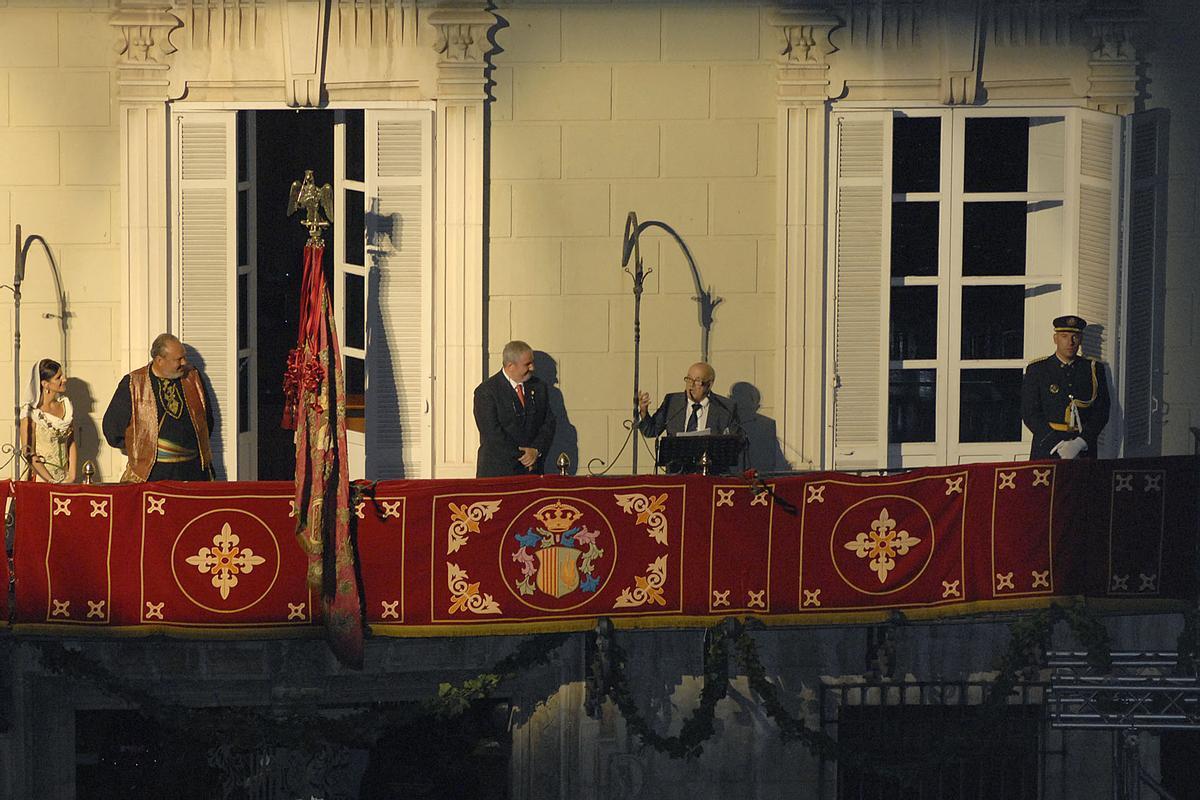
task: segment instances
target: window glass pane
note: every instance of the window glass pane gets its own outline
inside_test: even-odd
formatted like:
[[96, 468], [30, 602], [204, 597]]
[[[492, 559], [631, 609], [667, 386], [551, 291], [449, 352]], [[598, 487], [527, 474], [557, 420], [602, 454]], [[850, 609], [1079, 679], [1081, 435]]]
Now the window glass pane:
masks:
[[893, 193], [934, 192], [939, 190], [940, 152], [940, 133], [941, 119], [937, 117], [895, 117], [893, 123]]
[[346, 389], [346, 424], [347, 430], [365, 432], [365, 366], [363, 360], [350, 356], [345, 356], [344, 361], [345, 368], [344, 373]]
[[364, 196], [363, 192], [347, 189], [345, 193], [345, 204], [346, 210], [344, 226], [345, 248], [345, 258], [347, 263], [359, 266], [365, 266], [364, 260], [365, 240], [364, 211]]
[[364, 112], [360, 110], [350, 110], [345, 112], [346, 128], [346, 155], [345, 174], [347, 179], [360, 181], [364, 180]]
[[916, 359], [931, 359], [937, 357], [937, 286], [898, 286], [891, 288], [890, 360]]
[[892, 277], [915, 276], [934, 276], [938, 274], [939, 224], [939, 204], [935, 202], [904, 202], [892, 204], [891, 273]]
[[910, 442], [932, 442], [935, 438], [936, 416], [936, 369], [899, 369], [890, 371], [888, 411], [888, 439], [891, 444]]
[[1024, 359], [1024, 332], [1025, 290], [1023, 286], [967, 286], [962, 289], [962, 322], [961, 357], [965, 359]]
[[249, 371], [249, 357], [239, 357], [238, 362], [237, 395], [238, 399], [238, 433], [244, 433], [250, 431], [250, 421], [249, 384], [250, 380]]
[[1022, 201], [965, 203], [963, 209], [963, 237], [962, 272], [967, 276], [1024, 275], [1026, 270], [1026, 203]]
[[246, 265], [248, 261], [248, 191], [236, 191], [236, 200], [237, 227], [236, 234], [236, 265]]
[[361, 349], [365, 349], [365, 295], [365, 280], [363, 276], [346, 272], [345, 277], [344, 313], [345, 321], [344, 341], [346, 346]]
[[1017, 442], [1021, 437], [1020, 399], [1021, 395], [1022, 368], [1006, 369], [965, 369], [961, 371], [960, 404], [960, 425], [959, 438], [961, 442]]
[[1028, 189], [1029, 119], [1024, 117], [1010, 118], [986, 118], [977, 117], [965, 119], [964, 192], [1023, 192]]
[[237, 348], [241, 350], [247, 348], [248, 334], [248, 301], [248, 284], [249, 274], [244, 273], [237, 275]]

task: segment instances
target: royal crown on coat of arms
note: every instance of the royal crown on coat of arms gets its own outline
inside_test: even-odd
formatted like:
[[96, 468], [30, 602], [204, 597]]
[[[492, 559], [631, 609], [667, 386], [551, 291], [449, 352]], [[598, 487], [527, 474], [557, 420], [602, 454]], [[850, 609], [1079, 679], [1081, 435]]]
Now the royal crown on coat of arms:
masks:
[[570, 529], [584, 514], [578, 509], [559, 500], [536, 511], [534, 515], [542, 524], [545, 529], [551, 533], [560, 534]]

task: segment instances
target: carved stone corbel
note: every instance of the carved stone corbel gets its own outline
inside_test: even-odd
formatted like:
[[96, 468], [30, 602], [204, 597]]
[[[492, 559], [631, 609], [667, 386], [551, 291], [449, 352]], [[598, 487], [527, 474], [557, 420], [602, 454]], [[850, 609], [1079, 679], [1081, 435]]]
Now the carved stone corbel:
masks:
[[981, 66], [981, 10], [977, 2], [950, 3], [944, 7], [940, 16], [940, 29], [942, 61], [941, 90], [942, 102], [948, 105], [970, 105], [976, 101]]
[[777, 56], [779, 100], [796, 102], [813, 101], [822, 102], [829, 96], [828, 57], [837, 50], [830, 40], [831, 31], [841, 25], [841, 21], [826, 4], [790, 6], [773, 10], [768, 18], [768, 24], [777, 29], [779, 46]]
[[1089, 82], [1088, 105], [1096, 110], [1121, 114], [1133, 111], [1138, 92], [1138, 60], [1134, 38], [1147, 20], [1145, 13], [1132, 5], [1114, 7], [1107, 6], [1087, 12], [1082, 19], [1090, 28], [1093, 39], [1089, 65]]
[[142, 67], [161, 64], [163, 58], [177, 51], [169, 39], [172, 31], [183, 24], [181, 20], [170, 12], [170, 4], [155, 0], [122, 0], [109, 19], [109, 24], [117, 29], [119, 38], [115, 46], [118, 56], [118, 67]]
[[285, 78], [284, 83], [285, 101], [289, 107], [315, 107], [320, 105], [327, 44], [326, 26], [327, 0], [289, 0], [281, 4], [283, 33]]
[[439, 7], [430, 13], [427, 19], [436, 32], [433, 48], [439, 55], [439, 98], [487, 100], [485, 88], [485, 58], [490, 49], [489, 31], [497, 22], [496, 16], [476, 4], [453, 4]]

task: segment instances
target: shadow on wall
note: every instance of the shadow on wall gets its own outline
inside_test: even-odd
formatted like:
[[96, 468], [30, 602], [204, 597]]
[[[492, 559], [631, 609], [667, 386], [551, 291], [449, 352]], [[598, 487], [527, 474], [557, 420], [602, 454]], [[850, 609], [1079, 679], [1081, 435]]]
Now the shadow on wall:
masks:
[[747, 463], [750, 468], [766, 472], [790, 469], [784, 456], [777, 437], [777, 424], [775, 420], [759, 413], [761, 402], [761, 393], [754, 385], [746, 382], [735, 382], [730, 389], [730, 397], [736, 402], [738, 411], [748, 443], [747, 450]]
[[570, 461], [569, 474], [574, 475], [578, 473], [578, 431], [569, 420], [562, 393], [558, 386], [557, 363], [555, 359], [544, 351], [534, 350], [534, 373], [547, 385], [550, 408], [556, 419], [555, 435], [544, 462], [544, 473], [549, 474], [556, 474], [558, 470], [556, 465], [559, 455], [565, 453]]
[[77, 453], [77, 466], [75, 480], [81, 483], [83, 479], [83, 465], [90, 460], [95, 467], [94, 480], [98, 482], [104, 482], [103, 467], [98, 457], [101, 438], [100, 430], [91, 416], [95, 410], [96, 402], [89, 384], [78, 377], [68, 377], [65, 392], [74, 410], [74, 416]]
[[[206, 360], [190, 345], [184, 343], [185, 354], [188, 364], [199, 371], [202, 378], [207, 398], [212, 408], [213, 416], [213, 429], [210, 435], [210, 443], [216, 480], [229, 480], [224, 467], [225, 463], [237, 463], [237, 435], [234, 431], [232, 441], [226, 441], [222, 428], [223, 416], [220, 399], [215, 394], [206, 371]], [[236, 373], [233, 378], [237, 378]]]

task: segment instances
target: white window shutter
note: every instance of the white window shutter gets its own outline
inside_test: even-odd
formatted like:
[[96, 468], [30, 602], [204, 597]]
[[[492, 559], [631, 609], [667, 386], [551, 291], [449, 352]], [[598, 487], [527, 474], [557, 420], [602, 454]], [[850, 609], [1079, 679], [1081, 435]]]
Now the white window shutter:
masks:
[[217, 479], [237, 479], [236, 314], [236, 111], [211, 111], [178, 111], [174, 113], [174, 191], [175, 214], [174, 247], [176, 286], [174, 331], [190, 350], [189, 357], [207, 378], [214, 415], [214, 428], [210, 437]]
[[831, 253], [833, 296], [833, 387], [832, 420], [833, 448], [832, 467], [836, 469], [873, 468], [886, 464], [887, 354], [884, 349], [887, 304], [884, 248], [885, 200], [884, 173], [888, 153], [885, 144], [886, 114], [865, 112], [835, 115], [834, 214]]
[[1125, 195], [1126, 247], [1124, 367], [1121, 384], [1125, 456], [1152, 456], [1161, 454], [1161, 422], [1160, 400], [1162, 396], [1164, 341], [1167, 162], [1167, 138], [1169, 113], [1165, 108], [1132, 114], [1125, 119], [1128, 189]]
[[[1064, 313], [1077, 313], [1089, 323], [1084, 333], [1082, 350], [1087, 355], [1101, 359], [1108, 368], [1111, 382], [1120, 385], [1115, 356], [1118, 338], [1117, 301], [1117, 263], [1119, 251], [1119, 178], [1120, 117], [1081, 109], [1077, 141], [1078, 163], [1078, 205], [1076, 246], [1077, 260], [1075, 302], [1073, 307], [1064, 308]], [[1099, 443], [1100, 457], [1116, 456], [1118, 410], [1115, 406]], [[1110, 384], [1110, 396], [1116, 397]]]
[[366, 476], [370, 479], [428, 477], [431, 473], [431, 415], [430, 411], [432, 256], [432, 112], [416, 110], [367, 110], [365, 119], [366, 155], [366, 231], [370, 272], [368, 279], [366, 421]]

